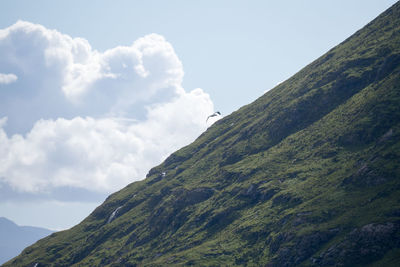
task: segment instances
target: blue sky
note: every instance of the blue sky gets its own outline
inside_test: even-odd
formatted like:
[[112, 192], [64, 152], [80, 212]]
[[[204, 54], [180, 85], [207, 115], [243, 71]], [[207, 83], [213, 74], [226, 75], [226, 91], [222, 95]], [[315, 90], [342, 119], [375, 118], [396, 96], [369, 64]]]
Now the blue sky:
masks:
[[[95, 1], [34, 1], [1, 1], [2, 8], [0, 20], [0, 26], [4, 28], [14, 23], [19, 19], [41, 24], [48, 28], [57, 30], [73, 37], [82, 37], [88, 40], [95, 49], [102, 51], [121, 45], [129, 45], [135, 40], [149, 33], [157, 33], [163, 35], [173, 46], [184, 66], [185, 76], [183, 83], [185, 88], [203, 88], [211, 95], [216, 107], [226, 114], [255, 99], [266, 90], [287, 78], [359, 29], [397, 1], [391, 0], [354, 0], [320, 1], [316, 0], [296, 1], [248, 1], [228, 0], [211, 1], [155, 0], [141, 1], [129, 0], [107, 1], [103, 0]], [[231, 97], [225, 95], [229, 90]]]
[[0, 146], [4, 146], [0, 153], [0, 216], [8, 217], [19, 224], [40, 226], [55, 229], [65, 229], [79, 222], [110, 193], [133, 181], [142, 179], [148, 170], [178, 148], [189, 143], [210, 125], [205, 124], [206, 116], [217, 109], [226, 115], [251, 102], [278, 83], [283, 81], [348, 37], [397, 1], [387, 0], [317, 1], [155, 1], [30, 1], [0, 1], [0, 91]]

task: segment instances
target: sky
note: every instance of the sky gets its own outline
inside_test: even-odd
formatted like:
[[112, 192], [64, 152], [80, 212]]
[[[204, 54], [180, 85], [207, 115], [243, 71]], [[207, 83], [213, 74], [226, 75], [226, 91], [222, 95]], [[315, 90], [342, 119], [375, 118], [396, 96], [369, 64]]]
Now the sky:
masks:
[[[101, 1], [0, 0], [0, 216], [6, 217], [21, 225], [39, 226], [55, 230], [67, 229], [80, 222], [110, 194], [135, 181], [143, 179], [150, 168], [160, 164], [169, 154], [193, 141], [214, 122], [256, 99], [347, 38], [396, 2], [392, 0], [369, 0], [241, 1], [229, 0], [205, 1], [161, 0], [135, 1]], [[207, 116], [218, 110], [223, 114], [206, 122]]]

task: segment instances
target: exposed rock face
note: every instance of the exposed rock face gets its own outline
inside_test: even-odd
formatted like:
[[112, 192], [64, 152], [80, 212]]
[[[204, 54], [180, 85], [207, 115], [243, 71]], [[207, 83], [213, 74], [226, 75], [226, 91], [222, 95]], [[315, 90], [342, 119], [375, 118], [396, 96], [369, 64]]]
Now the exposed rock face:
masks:
[[345, 236], [344, 240], [335, 244], [321, 253], [319, 257], [312, 260], [312, 263], [316, 266], [349, 266], [364, 265], [373, 262], [382, 258], [389, 250], [400, 247], [400, 222], [393, 223], [388, 221], [388, 223], [378, 224], [369, 224], [357, 229], [355, 229]]
[[320, 249], [320, 247], [330, 240], [333, 237], [338, 233], [338, 229], [333, 229], [333, 230], [322, 232], [317, 231], [310, 234], [305, 235], [301, 236], [296, 236], [292, 234], [284, 234], [278, 235], [275, 239], [270, 245], [270, 250], [271, 254], [277, 255], [267, 266], [275, 267], [282, 266], [297, 266], [305, 260], [311, 256]]

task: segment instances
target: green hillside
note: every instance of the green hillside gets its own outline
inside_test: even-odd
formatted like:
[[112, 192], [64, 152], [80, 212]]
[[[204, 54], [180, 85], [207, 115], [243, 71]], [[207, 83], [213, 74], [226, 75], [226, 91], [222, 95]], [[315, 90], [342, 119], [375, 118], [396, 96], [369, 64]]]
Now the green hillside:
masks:
[[173, 265], [220, 266], [400, 266], [400, 2], [339, 45], [257, 100], [217, 122], [191, 144], [174, 153], [161, 164], [150, 171], [145, 180], [133, 183], [110, 197], [80, 224], [67, 231], [55, 233], [24, 250], [22, 254], [3, 266], [169, 266]]

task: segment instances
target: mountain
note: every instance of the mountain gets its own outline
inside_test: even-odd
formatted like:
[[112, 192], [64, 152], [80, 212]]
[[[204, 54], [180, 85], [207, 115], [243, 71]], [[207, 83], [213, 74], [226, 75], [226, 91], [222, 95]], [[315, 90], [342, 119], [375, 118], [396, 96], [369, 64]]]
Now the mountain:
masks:
[[13, 222], [3, 217], [0, 217], [0, 265], [7, 261], [16, 256], [25, 248], [30, 245], [42, 238], [47, 236], [53, 232], [44, 228], [25, 226], [18, 226]]
[[153, 266], [184, 265], [207, 266], [400, 266], [400, 3], [398, 2], [362, 29], [290, 78], [250, 104], [218, 121], [191, 144], [170, 155], [162, 164], [150, 170], [145, 180], [133, 183], [113, 194], [81, 223], [69, 230], [55, 233], [27, 248], [17, 257], [3, 266]]

